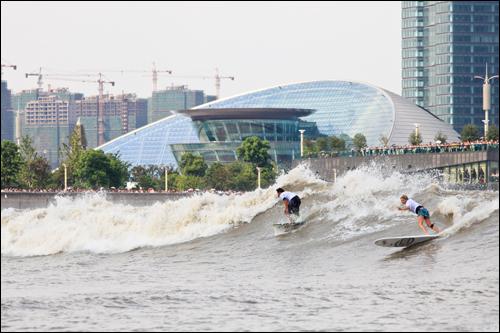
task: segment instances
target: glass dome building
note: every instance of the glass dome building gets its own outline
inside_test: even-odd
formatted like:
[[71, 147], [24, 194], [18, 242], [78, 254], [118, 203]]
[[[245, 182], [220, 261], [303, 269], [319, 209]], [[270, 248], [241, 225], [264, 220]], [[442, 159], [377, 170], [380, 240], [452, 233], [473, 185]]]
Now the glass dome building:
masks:
[[[212, 108], [214, 116], [222, 109], [239, 109], [242, 113], [254, 108], [311, 109], [315, 111], [299, 118], [303, 121], [315, 124], [319, 134], [328, 136], [345, 134], [352, 137], [359, 132], [365, 135], [368, 146], [379, 146], [381, 136], [387, 137], [390, 145], [406, 145], [410, 134], [418, 127], [424, 143], [433, 141], [438, 131], [447, 136], [449, 142], [459, 141], [459, 135], [452, 127], [429, 112], [398, 95], [378, 87], [363, 83], [348, 81], [314, 81], [277, 86], [239, 95], [215, 101], [193, 108], [189, 115], [193, 115], [198, 110], [205, 113]], [[160, 164], [178, 166], [170, 145], [175, 144], [177, 152], [181, 144], [201, 144], [199, 129], [191, 118], [180, 114], [177, 114], [163, 119], [115, 139], [98, 148], [108, 152], [119, 153], [121, 158], [135, 165]], [[236, 141], [228, 139], [223, 141], [234, 145]], [[209, 123], [209, 118], [204, 119]]]
[[232, 162], [238, 159], [236, 151], [246, 137], [256, 136], [270, 143], [269, 155], [277, 164], [290, 166], [294, 158], [300, 154], [299, 130], [304, 130], [308, 133], [308, 137], [318, 137], [320, 134], [314, 122], [307, 122], [300, 119], [313, 113], [315, 110], [305, 109], [265, 108], [226, 108], [216, 109], [212, 108], [178, 111], [184, 115], [189, 116], [193, 122], [201, 143], [183, 144], [171, 144], [172, 149], [177, 161], [180, 161], [183, 153], [190, 152], [201, 154], [207, 163], [220, 162]]

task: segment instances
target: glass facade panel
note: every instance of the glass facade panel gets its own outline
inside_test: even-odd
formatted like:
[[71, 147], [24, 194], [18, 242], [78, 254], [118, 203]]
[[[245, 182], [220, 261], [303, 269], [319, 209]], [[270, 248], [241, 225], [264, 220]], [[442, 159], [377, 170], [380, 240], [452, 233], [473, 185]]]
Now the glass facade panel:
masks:
[[[498, 46], [499, 42], [499, 3], [494, 1], [426, 1], [420, 2], [402, 1], [402, 95], [451, 124], [459, 133], [465, 124], [473, 123], [481, 128], [484, 117], [482, 110], [482, 80], [472, 80], [475, 75], [484, 76], [487, 63], [490, 75], [498, 74], [499, 68]], [[498, 88], [492, 88], [492, 107], [490, 119], [498, 128], [499, 97]], [[477, 110], [472, 117], [462, 118], [470, 111], [450, 113], [442, 113], [443, 106], [451, 110], [465, 110], [464, 106]], [[452, 94], [467, 98], [451, 99]], [[424, 38], [416, 37], [423, 31]], [[420, 71], [424, 76], [415, 76]], [[418, 25], [422, 19], [423, 25]], [[421, 59], [420, 54], [425, 55]]]
[[[287, 85], [268, 89], [206, 104], [198, 108], [239, 108], [252, 107], [311, 108], [316, 110], [312, 115], [301, 118], [305, 121], [315, 122], [321, 134], [334, 135], [346, 134], [352, 137], [357, 133], [364, 133], [368, 142], [377, 144], [381, 134], [390, 135], [394, 114], [392, 103], [382, 90], [365, 84], [343, 81], [316, 81], [311, 82]], [[276, 133], [283, 136], [287, 129], [279, 123]], [[249, 133], [245, 126], [244, 133]]]
[[195, 143], [200, 141], [190, 118], [179, 115], [174, 115], [127, 134], [107, 143], [99, 148], [108, 153], [118, 153], [122, 159], [134, 165], [171, 165], [176, 167], [177, 163], [170, 147], [170, 144], [179, 143]]

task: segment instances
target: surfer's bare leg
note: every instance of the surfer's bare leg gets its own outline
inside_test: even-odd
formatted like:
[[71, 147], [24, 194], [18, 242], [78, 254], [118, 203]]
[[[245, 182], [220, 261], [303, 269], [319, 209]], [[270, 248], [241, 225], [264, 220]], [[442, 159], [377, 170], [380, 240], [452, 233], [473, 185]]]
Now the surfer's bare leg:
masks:
[[431, 223], [430, 218], [425, 218], [425, 221], [428, 227], [432, 229], [434, 232], [439, 233], [440, 233], [440, 229], [435, 225]]
[[424, 217], [422, 216], [418, 216], [418, 224], [421, 229], [424, 233], [424, 234], [429, 235], [424, 225]]

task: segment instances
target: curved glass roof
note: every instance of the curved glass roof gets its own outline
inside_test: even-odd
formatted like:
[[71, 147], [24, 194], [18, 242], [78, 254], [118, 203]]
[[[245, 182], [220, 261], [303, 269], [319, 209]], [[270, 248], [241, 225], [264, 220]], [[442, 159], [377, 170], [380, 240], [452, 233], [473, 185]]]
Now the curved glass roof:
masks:
[[[315, 109], [313, 114], [299, 118], [305, 121], [315, 122], [320, 133], [328, 136], [346, 134], [352, 137], [359, 132], [365, 135], [369, 146], [379, 146], [382, 134], [389, 139], [389, 144], [406, 145], [410, 134], [418, 126], [424, 142], [433, 142], [435, 136], [439, 131], [447, 136], [449, 142], [459, 141], [459, 135], [450, 125], [442, 121], [424, 109], [396, 94], [368, 84], [348, 81], [312, 81], [278, 86], [231, 97], [201, 105], [192, 109], [262, 108]], [[100, 147], [106, 152], [119, 152], [120, 157], [133, 165], [166, 164], [178, 166], [169, 144], [200, 143], [194, 124], [190, 118], [178, 114], [160, 120], [111, 141]]]
[[352, 137], [359, 132], [365, 135], [369, 146], [380, 145], [379, 138], [383, 135], [389, 138], [389, 144], [403, 145], [408, 144], [408, 138], [417, 123], [424, 142], [434, 141], [435, 134], [440, 131], [447, 135], [449, 141], [458, 140], [458, 135], [451, 126], [443, 122], [430, 113], [400, 96], [380, 88], [368, 84], [348, 81], [312, 81], [278, 86], [211, 102], [194, 108], [241, 108], [262, 107], [307, 108], [316, 110], [312, 115], [300, 118], [306, 121], [316, 122], [320, 133], [330, 136], [344, 133]]
[[132, 166], [139, 165], [170, 165], [177, 168], [177, 162], [169, 144], [190, 143], [200, 143], [197, 132], [190, 118], [182, 115], [172, 115], [140, 128], [117, 138], [97, 148], [102, 150], [106, 153], [118, 153], [121, 159], [132, 164]]

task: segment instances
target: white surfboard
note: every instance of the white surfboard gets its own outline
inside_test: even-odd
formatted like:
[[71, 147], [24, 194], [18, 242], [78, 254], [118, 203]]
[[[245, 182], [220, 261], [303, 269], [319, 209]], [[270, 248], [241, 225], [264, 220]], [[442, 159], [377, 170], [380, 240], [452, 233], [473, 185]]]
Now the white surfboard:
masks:
[[273, 226], [275, 234], [276, 235], [287, 233], [296, 230], [305, 224], [305, 221], [300, 221], [302, 222], [298, 222], [290, 223], [291, 222], [285, 223], [274, 223]]
[[379, 246], [390, 247], [406, 247], [410, 246], [435, 239], [441, 237], [438, 235], [420, 235], [418, 236], [408, 236], [398, 237], [384, 238], [376, 240], [375, 244]]

